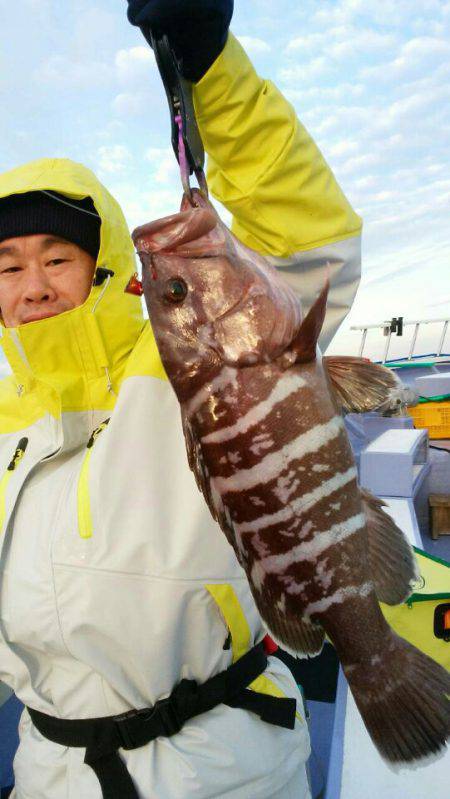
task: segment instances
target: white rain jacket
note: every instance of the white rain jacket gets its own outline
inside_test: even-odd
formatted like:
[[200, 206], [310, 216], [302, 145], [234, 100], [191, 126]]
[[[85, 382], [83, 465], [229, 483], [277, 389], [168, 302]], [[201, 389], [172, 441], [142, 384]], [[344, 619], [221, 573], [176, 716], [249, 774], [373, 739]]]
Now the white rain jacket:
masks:
[[[238, 658], [264, 635], [244, 574], [222, 532], [213, 521], [188, 469], [177, 401], [165, 377], [149, 324], [142, 316], [140, 300], [123, 292], [135, 266], [132, 242], [118, 204], [86, 168], [64, 159], [42, 159], [0, 176], [0, 196], [47, 188], [74, 198], [91, 196], [102, 219], [98, 264], [112, 270], [115, 276], [93, 290], [83, 305], [58, 316], [2, 331], [1, 343], [13, 373], [0, 383], [0, 676], [29, 707], [66, 719], [108, 716], [147, 706], [168, 695], [183, 676], [203, 682]], [[275, 87], [259, 79], [232, 35], [223, 53], [194, 90], [201, 133], [210, 157], [209, 183], [214, 194], [233, 212], [235, 233], [247, 244], [271, 256], [298, 290], [306, 307], [322, 283], [325, 263], [331, 264], [332, 288], [324, 345], [348, 311], [359, 279], [359, 223], [317, 149]], [[309, 754], [309, 739], [300, 695], [291, 675], [280, 661], [271, 656], [266, 672], [251, 685], [257, 691], [297, 698], [298, 711], [295, 731], [269, 725], [250, 712], [222, 705], [190, 721], [172, 738], [160, 738], [135, 751], [121, 752], [141, 796], [147, 799], [256, 799], [275, 796], [301, 770]], [[101, 790], [94, 772], [83, 762], [84, 750], [65, 747], [42, 738], [24, 710], [20, 725], [20, 745], [15, 759], [16, 799], [100, 799]], [[309, 796], [305, 778], [300, 776], [298, 799]]]

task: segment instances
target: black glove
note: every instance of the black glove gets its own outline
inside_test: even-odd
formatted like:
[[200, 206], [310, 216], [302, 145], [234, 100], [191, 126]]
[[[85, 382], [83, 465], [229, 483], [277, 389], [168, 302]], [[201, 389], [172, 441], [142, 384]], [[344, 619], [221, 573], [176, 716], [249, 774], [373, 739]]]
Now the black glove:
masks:
[[128, 19], [132, 24], [140, 27], [149, 41], [148, 30], [162, 34], [166, 34], [178, 60], [180, 72], [189, 80], [196, 82], [205, 74], [224, 48], [233, 11], [233, 0], [128, 0]]

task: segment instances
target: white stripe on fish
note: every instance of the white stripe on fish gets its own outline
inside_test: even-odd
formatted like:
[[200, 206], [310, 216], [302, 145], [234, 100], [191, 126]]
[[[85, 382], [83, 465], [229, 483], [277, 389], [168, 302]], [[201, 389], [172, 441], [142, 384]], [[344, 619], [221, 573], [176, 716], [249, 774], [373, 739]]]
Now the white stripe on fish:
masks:
[[253, 407], [234, 424], [210, 433], [202, 438], [202, 443], [206, 444], [223, 442], [232, 439], [236, 436], [244, 433], [267, 417], [275, 405], [281, 402], [307, 384], [305, 380], [295, 373], [290, 374], [288, 372], [282, 379], [278, 381], [268, 398]]
[[285, 445], [278, 451], [268, 454], [258, 463], [252, 467], [237, 471], [234, 475], [224, 478], [218, 476], [213, 478], [217, 490], [223, 495], [229, 492], [247, 490], [260, 484], [264, 484], [275, 478], [283, 472], [292, 460], [301, 458], [305, 455], [316, 451], [333, 439], [337, 437], [344, 427], [343, 421], [340, 416], [336, 416], [324, 424], [317, 425]]
[[237, 379], [238, 371], [236, 368], [225, 366], [221, 371], [214, 379], [202, 386], [199, 390], [190, 400], [186, 402], [185, 406], [188, 417], [195, 413], [199, 408], [213, 396], [216, 391], [220, 392], [220, 390], [230, 385], [237, 385]]
[[[319, 600], [308, 604], [302, 611], [302, 616], [308, 618], [315, 614], [325, 612], [332, 604], [340, 604], [355, 597], [367, 597], [373, 590], [373, 583], [369, 581], [357, 586], [348, 586], [343, 588], [339, 588], [336, 592]], [[296, 593], [291, 590], [295, 585], [291, 585], [287, 590], [290, 593]]]
[[310, 540], [302, 542], [285, 553], [273, 555], [262, 558], [260, 562], [266, 572], [278, 574], [283, 574], [287, 568], [294, 564], [304, 561], [314, 561], [326, 550], [330, 547], [344, 540], [359, 530], [363, 528], [366, 523], [366, 518], [364, 513], [359, 513], [347, 519], [343, 522], [333, 525], [329, 530], [316, 532]]
[[357, 469], [353, 466], [345, 472], [336, 474], [329, 480], [324, 482], [312, 491], [293, 501], [286, 507], [273, 514], [267, 514], [251, 521], [239, 523], [234, 523], [235, 530], [240, 534], [250, 532], [256, 532], [267, 527], [287, 521], [295, 517], [297, 512], [304, 512], [308, 510], [324, 498], [345, 485], [357, 476]]

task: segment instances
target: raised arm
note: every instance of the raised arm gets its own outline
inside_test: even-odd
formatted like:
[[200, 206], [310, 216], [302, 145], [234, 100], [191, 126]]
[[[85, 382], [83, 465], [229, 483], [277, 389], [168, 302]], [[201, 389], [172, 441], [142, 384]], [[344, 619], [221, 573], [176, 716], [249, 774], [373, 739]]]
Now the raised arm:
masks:
[[331, 282], [326, 318], [320, 339], [321, 348], [325, 349], [350, 308], [359, 283], [361, 221], [350, 206], [318, 148], [298, 119], [292, 107], [271, 82], [259, 78], [242, 48], [228, 29], [233, 9], [233, 0], [128, 0], [128, 17], [133, 24], [140, 26], [147, 37], [149, 28], [167, 33], [183, 75], [194, 83], [194, 99], [199, 126], [206, 151], [209, 155], [208, 175], [211, 192], [233, 213], [233, 232], [247, 245], [271, 257], [299, 295], [306, 313], [322, 287], [329, 266]]
[[303, 309], [308, 310], [322, 285], [328, 263], [331, 271], [331, 287], [326, 320], [320, 342], [324, 349], [350, 309], [360, 278], [360, 243], [361, 221], [342, 192], [331, 170], [311, 137], [296, 116], [295, 111], [273, 84], [259, 77], [238, 41], [230, 32], [225, 48], [205, 75], [195, 86], [194, 96], [198, 122], [205, 148], [209, 155], [208, 180], [211, 193], [233, 213], [233, 231], [245, 244], [273, 258], [302, 299]]

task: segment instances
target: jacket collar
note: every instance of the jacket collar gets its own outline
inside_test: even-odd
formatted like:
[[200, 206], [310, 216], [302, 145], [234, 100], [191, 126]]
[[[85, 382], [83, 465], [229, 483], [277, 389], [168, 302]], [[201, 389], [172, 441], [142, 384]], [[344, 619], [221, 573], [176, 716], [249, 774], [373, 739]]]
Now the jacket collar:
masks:
[[[2, 328], [1, 345], [12, 370], [17, 387], [18, 398], [31, 391], [37, 391], [42, 400], [47, 394], [46, 409], [57, 416], [63, 411], [77, 411], [100, 409], [111, 409], [114, 405], [127, 359], [140, 334], [144, 321], [139, 319], [137, 324], [130, 324], [130, 320], [110, 307], [102, 314], [98, 314], [98, 307], [106, 297], [100, 295], [97, 302], [88, 301], [83, 305], [57, 316], [13, 328]], [[111, 289], [111, 284], [104, 286], [102, 294], [106, 295]]]

